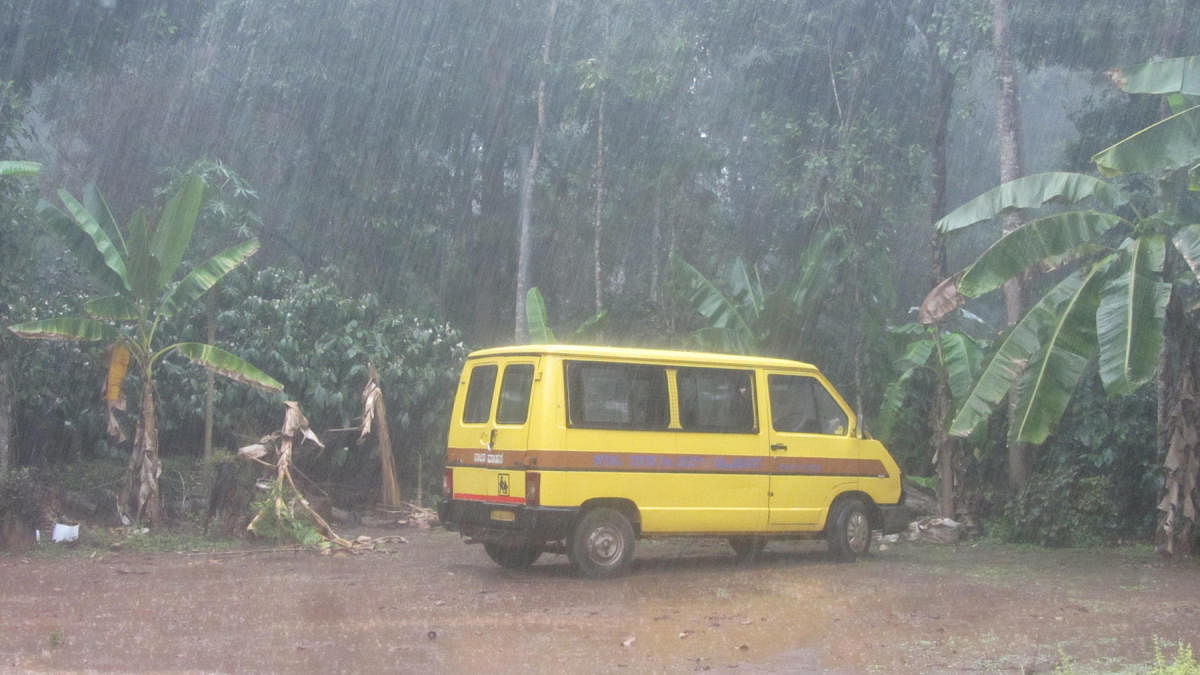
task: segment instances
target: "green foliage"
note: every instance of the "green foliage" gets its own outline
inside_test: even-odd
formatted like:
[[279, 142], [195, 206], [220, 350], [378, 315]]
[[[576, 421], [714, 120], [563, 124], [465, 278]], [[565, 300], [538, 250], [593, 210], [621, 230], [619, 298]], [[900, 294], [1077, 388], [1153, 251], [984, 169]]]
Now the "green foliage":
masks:
[[1163, 650], [1165, 643], [1156, 636], [1154, 640], [1154, 663], [1148, 672], [1151, 675], [1200, 675], [1200, 664], [1193, 655], [1193, 649], [1191, 643], [1178, 642], [1174, 659], [1169, 661]]
[[994, 526], [993, 531], [1005, 541], [1056, 547], [1071, 547], [1096, 545], [1110, 538], [1114, 531], [1117, 513], [1110, 497], [1111, 481], [1105, 476], [1082, 477], [1074, 469], [1063, 469], [1051, 474], [1038, 474], [1031, 478], [1027, 486], [1006, 506], [1001, 522]]
[[[313, 430], [330, 447], [326, 452], [298, 452], [296, 461], [315, 480], [336, 482], [358, 493], [377, 488], [378, 454], [372, 441], [359, 448], [354, 431], [327, 432], [331, 429], [354, 429], [362, 412], [361, 392], [366, 382], [368, 362], [373, 362], [379, 371], [402, 482], [414, 486], [419, 456], [425, 470], [426, 489], [433, 492], [441, 477], [436, 469], [444, 456], [445, 425], [466, 348], [453, 327], [381, 306], [374, 293], [350, 298], [333, 283], [331, 269], [310, 276], [291, 269], [271, 268], [229, 277], [218, 290], [218, 345], [236, 346], [239, 352], [279, 377], [290, 397], [300, 402]], [[217, 386], [215, 410], [215, 447], [235, 448], [253, 441], [278, 424], [279, 395], [267, 395], [242, 387]], [[203, 416], [204, 388], [184, 364], [164, 363], [162, 373], [171, 386], [161, 387], [164, 444], [187, 448], [198, 442]], [[202, 309], [197, 306], [172, 339], [185, 340], [200, 336], [204, 323]]]

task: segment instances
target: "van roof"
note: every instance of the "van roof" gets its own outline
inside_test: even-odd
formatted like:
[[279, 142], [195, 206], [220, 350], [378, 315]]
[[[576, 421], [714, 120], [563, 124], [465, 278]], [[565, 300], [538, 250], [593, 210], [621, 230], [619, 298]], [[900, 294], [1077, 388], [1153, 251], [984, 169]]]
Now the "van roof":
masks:
[[794, 369], [798, 368], [816, 370], [815, 366], [809, 363], [777, 358], [691, 351], [622, 347], [553, 344], [527, 344], [486, 348], [469, 353], [468, 359], [498, 356], [554, 355], [567, 357], [586, 358], [591, 357], [697, 363], [746, 367], [773, 367]]

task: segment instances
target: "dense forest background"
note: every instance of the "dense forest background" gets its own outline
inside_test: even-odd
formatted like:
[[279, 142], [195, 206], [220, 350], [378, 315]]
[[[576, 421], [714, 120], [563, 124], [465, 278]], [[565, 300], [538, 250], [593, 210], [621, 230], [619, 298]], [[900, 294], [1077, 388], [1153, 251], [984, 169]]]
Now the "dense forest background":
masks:
[[[999, 183], [993, 2], [982, 0], [783, 0], [733, 3], [716, 0], [446, 0], [314, 2], [234, 0], [0, 0], [0, 127], [6, 158], [40, 162], [37, 179], [0, 183], [0, 316], [6, 324], [76, 312], [95, 284], [39, 225], [34, 201], [96, 185], [121, 223], [143, 205], [160, 204], [185, 172], [203, 173], [209, 187], [194, 247], [211, 253], [246, 235], [260, 238], [262, 249], [181, 321], [162, 329], [179, 339], [212, 339], [280, 380], [319, 430], [354, 426], [369, 359], [380, 366], [403, 483], [435, 492], [447, 410], [461, 358], [471, 348], [513, 342], [525, 290], [540, 289], [551, 326], [563, 340], [654, 346], [720, 348], [711, 331], [724, 326], [696, 302], [704, 281], [752, 319], [737, 347], [820, 364], [872, 429], [918, 306], [934, 285], [1000, 236], [1000, 224], [939, 240], [932, 225], [944, 212]], [[1104, 75], [1109, 68], [1200, 52], [1200, 15], [1185, 0], [1009, 2], [1011, 51], [1017, 66], [1021, 171], [1092, 171], [1091, 155], [1164, 116], [1159, 99], [1122, 94]], [[1036, 487], [1022, 500], [1005, 479], [1003, 433], [974, 438], [963, 454], [963, 502], [1032, 540], [1068, 544], [1080, 537], [1147, 536], [1162, 483], [1153, 386], [1110, 400], [1092, 375], [1050, 441], [1034, 452]], [[104, 436], [104, 347], [22, 341], [8, 334], [0, 339], [4, 464], [33, 465], [128, 454]], [[203, 433], [204, 376], [186, 362], [167, 362], [158, 388], [164, 455], [198, 456]], [[279, 400], [232, 383], [217, 383], [215, 445], [230, 450], [277, 426]], [[888, 433], [893, 452], [910, 476], [933, 476], [928, 396], [916, 398]], [[330, 484], [370, 486], [379, 461], [347, 441], [309, 461], [308, 471]], [[959, 321], [985, 348], [1004, 328], [1004, 301], [988, 297]]]

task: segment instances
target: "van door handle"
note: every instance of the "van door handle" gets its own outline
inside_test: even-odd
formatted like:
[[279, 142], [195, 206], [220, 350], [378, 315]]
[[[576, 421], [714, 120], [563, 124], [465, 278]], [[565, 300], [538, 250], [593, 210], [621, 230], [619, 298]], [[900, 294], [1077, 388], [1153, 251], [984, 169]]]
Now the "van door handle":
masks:
[[770, 449], [772, 452], [783, 451], [787, 451], [787, 445], [780, 443], [770, 444]]

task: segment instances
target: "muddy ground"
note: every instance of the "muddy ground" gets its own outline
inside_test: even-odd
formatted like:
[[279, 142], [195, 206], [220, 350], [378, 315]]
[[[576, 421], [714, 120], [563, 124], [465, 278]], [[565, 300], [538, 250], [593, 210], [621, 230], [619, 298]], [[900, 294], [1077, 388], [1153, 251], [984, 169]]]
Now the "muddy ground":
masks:
[[573, 577], [563, 555], [548, 555], [527, 571], [509, 571], [493, 565], [479, 546], [469, 546], [442, 529], [366, 533], [393, 536], [374, 552], [331, 556], [289, 551], [142, 554], [81, 549], [55, 555], [0, 556], [0, 670], [115, 670], [470, 673], [515, 672], [846, 672], [1043, 671], [1067, 664], [1077, 672], [1143, 669], [1153, 661], [1156, 637], [1171, 657], [1178, 642], [1200, 646], [1200, 565], [1164, 564], [1147, 548], [1053, 551], [988, 544], [949, 547], [900, 543], [852, 564], [831, 562], [819, 542], [774, 542], [758, 561], [738, 564], [721, 540], [640, 541], [632, 574], [614, 581], [591, 581]]

